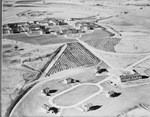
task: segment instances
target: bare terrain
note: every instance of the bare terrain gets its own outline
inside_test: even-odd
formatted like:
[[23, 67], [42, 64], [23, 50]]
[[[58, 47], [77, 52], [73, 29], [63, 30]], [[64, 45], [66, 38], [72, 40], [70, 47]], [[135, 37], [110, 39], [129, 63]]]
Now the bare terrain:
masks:
[[[2, 48], [2, 112], [1, 117], [36, 117], [40, 116], [49, 117], [71, 117], [75, 116], [80, 117], [90, 116], [104, 117], [102, 116], [125, 117], [150, 117], [150, 19], [150, 0], [3, 0], [2, 22], [4, 31], [10, 31], [5, 34], [3, 30]], [[50, 29], [47, 35], [44, 29], [35, 27], [41, 31], [35, 35], [24, 30], [16, 33], [12, 33], [10, 27], [6, 24], [14, 24], [20, 22], [28, 22], [25, 26], [21, 26], [18, 28], [24, 29], [36, 24], [34, 21], [39, 21], [36, 25], [43, 26]], [[57, 21], [48, 22], [41, 24], [39, 23], [45, 18], [53, 18]], [[121, 82], [121, 75], [131, 76], [125, 83]], [[120, 93], [118, 97], [111, 97], [109, 93], [112, 91]], [[50, 89], [48, 93], [43, 93], [43, 89], [47, 87]], [[89, 110], [88, 109], [93, 106], [97, 106], [97, 109]], [[91, 27], [91, 24], [95, 24], [99, 28]], [[97, 73], [98, 66], [100, 66], [101, 72]], [[134, 79], [134, 75], [136, 76], [143, 79]], [[67, 24], [61, 25], [60, 20]], [[79, 22], [80, 26], [76, 26]], [[53, 93], [49, 93], [52, 89]]]

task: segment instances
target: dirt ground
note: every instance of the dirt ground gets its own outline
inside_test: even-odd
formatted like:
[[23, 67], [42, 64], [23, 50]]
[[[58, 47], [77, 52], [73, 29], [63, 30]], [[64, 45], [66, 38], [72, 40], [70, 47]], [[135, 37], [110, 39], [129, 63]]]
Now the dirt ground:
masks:
[[106, 53], [101, 52], [103, 51], [95, 50], [96, 49], [92, 50], [96, 52], [98, 56], [100, 56], [104, 59], [110, 64], [114, 67], [119, 68], [126, 67], [143, 58], [149, 55], [150, 54], [143, 55], [145, 54], [141, 55], [143, 54], [136, 54], [138, 55], [134, 54], [120, 54]]
[[[18, 95], [19, 92], [22, 88], [24, 86], [28, 83], [32, 81], [36, 78], [39, 73], [40, 72], [36, 71], [21, 66], [21, 61], [25, 60], [29, 58], [34, 58], [48, 54], [49, 54], [55, 51], [59, 45], [57, 45], [51, 46], [48, 50], [48, 47], [37, 46], [35, 45], [29, 44], [21, 42], [11, 40], [3, 39], [2, 41], [3, 45], [3, 49], [2, 54], [3, 54], [2, 71], [2, 106], [3, 104], [2, 111], [3, 109], [2, 114], [3, 117], [6, 112], [7, 108], [9, 107], [12, 102]], [[34, 62], [31, 61], [29, 66], [30, 66], [36, 69], [37, 70], [42, 68], [49, 59], [43, 59], [42, 61]], [[39, 65], [40, 63], [40, 67]], [[44, 54], [41, 54], [42, 53]]]
[[[116, 54], [110, 52], [106, 53], [98, 50], [94, 51], [96, 52], [113, 66], [117, 68], [127, 67], [129, 65], [149, 55], [150, 49], [150, 38], [149, 32], [150, 24], [149, 20], [150, 16], [150, 0], [129, 0], [131, 1], [123, 0], [100, 0], [102, 1], [94, 0], [45, 0], [45, 2], [37, 0], [37, 2], [33, 2], [36, 0], [29, 1], [25, 1], [25, 3], [14, 4], [17, 0], [7, 0], [9, 3], [15, 5], [12, 7], [3, 7], [3, 20], [2, 24], [9, 23], [20, 21], [30, 21], [40, 19], [44, 17], [52, 17], [65, 19], [68, 18], [75, 18], [86, 17], [96, 15], [100, 16], [101, 20], [98, 20], [97, 24], [111, 27], [120, 34], [119, 38], [121, 38], [120, 42], [114, 47]], [[13, 38], [12, 40], [4, 39], [2, 41], [3, 50], [2, 52], [3, 56], [2, 65], [2, 117], [4, 117], [7, 110], [11, 103], [16, 97], [21, 88], [29, 81], [34, 80], [39, 72], [28, 69], [21, 66], [21, 61], [30, 58], [36, 58], [48, 54], [52, 53], [62, 44], [57, 44], [61, 42], [65, 43], [69, 41], [74, 41], [73, 39], [60, 38], [55, 38], [57, 40], [49, 40], [50, 37], [43, 37], [46, 38], [42, 40], [43, 36], [34, 37], [34, 39], [28, 37], [24, 35], [8, 35], [4, 38]], [[89, 101], [95, 104], [104, 105], [99, 110], [93, 111], [86, 113], [81, 112], [74, 108], [64, 109], [61, 115], [65, 117], [70, 116], [98, 116], [96, 115], [105, 116], [105, 115], [110, 116], [114, 115], [118, 117], [133, 116], [144, 116], [149, 117], [150, 113], [144, 109], [138, 106], [141, 104], [150, 105], [150, 89], [150, 85], [143, 85], [143, 86], [128, 88], [121, 89], [122, 94], [119, 98], [108, 99], [102, 94]], [[62, 82], [63, 79], [70, 77], [81, 80], [82, 83], [87, 82], [97, 82], [107, 77], [107, 76], [95, 78], [95, 65], [94, 67], [82, 68], [65, 71], [54, 75], [53, 78], [55, 77], [58, 80], [53, 80], [45, 82], [41, 85], [37, 86], [26, 95], [14, 110], [16, 117], [29, 116], [35, 116], [40, 115], [45, 116], [45, 113], [43, 113], [41, 106], [46, 103], [48, 103], [49, 98], [45, 97], [41, 95], [41, 91], [45, 86], [49, 86], [51, 88], [58, 88], [60, 92], [67, 89], [72, 86], [68, 85], [64, 85]], [[40, 11], [48, 11], [50, 14], [37, 17], [18, 17], [16, 14], [27, 10]], [[149, 60], [148, 60], [134, 67], [139, 73], [150, 75]], [[29, 65], [39, 70], [49, 59], [45, 59], [27, 63]], [[106, 89], [113, 88], [107, 84], [106, 84]], [[46, 45], [49, 43], [55, 43], [55, 45]], [[23, 38], [25, 42], [20, 42]], [[93, 37], [87, 36], [88, 39]], [[105, 67], [108, 68], [108, 66], [104, 64]], [[103, 36], [101, 35], [95, 35], [98, 36]], [[23, 43], [28, 42], [30, 43]]]
[[[58, 89], [58, 92], [60, 92], [69, 88], [70, 87], [72, 86], [68, 85], [67, 85], [62, 82], [63, 80], [64, 79], [69, 77], [74, 78], [78, 79], [85, 82], [92, 80], [95, 80], [89, 75], [93, 72], [87, 72], [92, 70], [89, 70], [94, 68], [88, 68], [90, 69], [85, 68], [83, 69], [78, 69], [76, 70], [78, 74], [75, 75], [70, 75], [68, 77], [67, 73], [66, 74], [67, 76], [63, 77], [62, 78], [62, 79], [53, 80], [47, 81], [45, 82], [44, 80], [43, 84], [36, 88], [28, 95], [23, 99], [25, 101], [21, 101], [14, 111], [16, 111], [16, 115], [18, 113], [19, 115], [19, 113], [23, 115], [27, 115], [29, 116], [33, 115], [38, 112], [39, 114], [43, 114], [38, 110], [38, 108], [39, 110], [44, 103], [48, 104], [48, 99], [50, 98], [45, 98], [47, 97], [41, 95], [41, 91], [43, 88], [48, 86], [49, 88], [54, 89]], [[60, 76], [58, 73], [55, 77], [54, 75], [55, 79], [56, 77], [60, 78]], [[34, 109], [35, 106], [37, 109], [37, 110]], [[21, 108], [24, 107], [25, 109], [25, 110]], [[82, 75], [82, 77], [78, 77], [81, 75]], [[85, 73], [88, 73], [86, 76]], [[74, 71], [73, 69], [74, 73], [75, 74], [75, 70]], [[69, 71], [68, 74], [70, 74]], [[84, 87], [83, 88], [84, 90]], [[95, 87], [94, 88], [95, 90]]]

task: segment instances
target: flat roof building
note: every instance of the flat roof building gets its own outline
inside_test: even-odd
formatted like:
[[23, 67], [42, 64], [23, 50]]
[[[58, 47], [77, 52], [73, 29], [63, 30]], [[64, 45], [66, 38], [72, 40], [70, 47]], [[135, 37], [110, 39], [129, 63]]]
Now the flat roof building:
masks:
[[136, 74], [123, 75], [120, 76], [120, 79], [122, 83], [130, 81], [134, 81], [137, 80], [142, 79], [142, 75], [135, 73]]
[[82, 25], [81, 27], [80, 25], [80, 29], [83, 31], [90, 30], [90, 27], [86, 25]]
[[53, 18], [52, 17], [49, 21], [49, 23], [52, 23], [56, 25], [59, 25], [59, 21], [57, 19]]
[[15, 27], [17, 28], [12, 28], [14, 34], [15, 33], [20, 33], [21, 31], [20, 27]]

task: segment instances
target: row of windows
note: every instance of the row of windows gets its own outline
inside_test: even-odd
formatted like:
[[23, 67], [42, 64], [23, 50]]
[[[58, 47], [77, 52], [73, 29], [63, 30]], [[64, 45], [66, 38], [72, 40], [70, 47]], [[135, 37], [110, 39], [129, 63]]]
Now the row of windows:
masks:
[[120, 76], [121, 80], [121, 82], [133, 81], [134, 80], [142, 79], [141, 75], [133, 75], [129, 76]]

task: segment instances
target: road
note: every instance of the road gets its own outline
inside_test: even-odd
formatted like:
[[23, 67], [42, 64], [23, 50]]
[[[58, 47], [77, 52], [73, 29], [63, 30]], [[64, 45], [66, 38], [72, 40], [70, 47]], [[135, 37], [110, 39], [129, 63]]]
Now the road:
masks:
[[[84, 103], [84, 102], [89, 100], [90, 99], [103, 92], [103, 88], [100, 84], [110, 79], [112, 77], [110, 76], [105, 79], [99, 82], [94, 84], [92, 83], [87, 83], [79, 84], [68, 89], [64, 91], [59, 93], [60, 94], [55, 95], [52, 97], [50, 97], [49, 101], [50, 105], [60, 108], [61, 108], [61, 110], [59, 114], [58, 112], [58, 116], [62, 115], [60, 114], [63, 110], [65, 108], [69, 108], [73, 107], [76, 108], [76, 106], [77, 106]], [[56, 98], [56, 97], [68, 92], [69, 91], [73, 90], [73, 89], [85, 84], [88, 85], [94, 85], [98, 87], [99, 87], [99, 91], [91, 95], [83, 100], [82, 100], [74, 105], [66, 107], [62, 106], [58, 106], [58, 105], [53, 103], [53, 99]], [[103, 57], [100, 56], [102, 55], [97, 54], [89, 45], [82, 41], [78, 38], [76, 38], [78, 41], [80, 43], [90, 51], [96, 56], [102, 60], [107, 64], [113, 69], [115, 67], [111, 64], [111, 60], [110, 62], [106, 61]], [[52, 78], [51, 79], [49, 78], [44, 79], [26, 94], [25, 95], [17, 104], [13, 110], [18, 106], [21, 101], [23, 101], [24, 98], [34, 89], [38, 87], [42, 84], [47, 82], [53, 79], [56, 79], [56, 77]], [[147, 56], [136, 62], [129, 66], [125, 68], [125, 70], [130, 69], [131, 69], [135, 66], [148, 59], [149, 57], [150, 59], [150, 55], [149, 55], [150, 53], [146, 53], [142, 54], [139, 55], [143, 55], [147, 55]], [[120, 55], [136, 55], [134, 54], [125, 54], [117, 53], [105, 52], [100, 50], [100, 52], [109, 54]], [[53, 66], [51, 65], [48, 68]], [[57, 61], [56, 59], [55, 63]], [[61, 77], [59, 76], [58, 76], [59, 78]], [[140, 54], [135, 54], [138, 55]], [[13, 113], [13, 111], [12, 112], [11, 114]], [[11, 117], [11, 116], [10, 114], [10, 117]], [[67, 70], [66, 71], [67, 73]]]
[[147, 56], [136, 62], [125, 68], [127, 69], [131, 69], [135, 66], [146, 60], [150, 58], [150, 55]]

